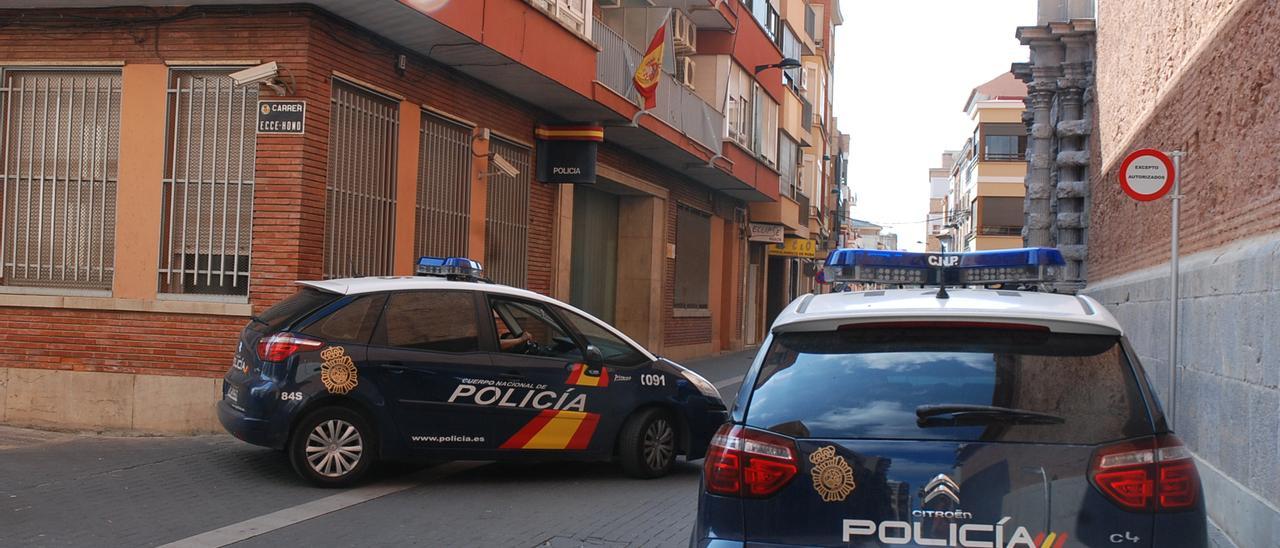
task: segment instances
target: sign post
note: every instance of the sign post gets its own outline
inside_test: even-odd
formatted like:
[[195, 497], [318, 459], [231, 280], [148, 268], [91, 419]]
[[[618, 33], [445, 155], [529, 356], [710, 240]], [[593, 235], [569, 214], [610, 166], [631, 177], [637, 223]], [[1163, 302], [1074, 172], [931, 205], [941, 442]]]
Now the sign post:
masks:
[[1168, 155], [1154, 149], [1143, 149], [1134, 152], [1125, 158], [1119, 172], [1120, 185], [1125, 193], [1136, 200], [1146, 202], [1161, 198], [1172, 190], [1171, 199], [1170, 317], [1169, 346], [1169, 375], [1168, 422], [1171, 430], [1175, 423], [1177, 400], [1178, 327], [1179, 273], [1179, 230], [1180, 186], [1181, 181], [1180, 162], [1184, 152], [1174, 151]]

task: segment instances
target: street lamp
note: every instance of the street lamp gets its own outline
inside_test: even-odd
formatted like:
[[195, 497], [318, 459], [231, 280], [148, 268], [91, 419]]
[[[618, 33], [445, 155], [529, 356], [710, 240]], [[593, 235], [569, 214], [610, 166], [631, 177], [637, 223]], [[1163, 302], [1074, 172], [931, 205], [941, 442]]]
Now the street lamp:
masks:
[[754, 71], [757, 75], [763, 71], [772, 68], [779, 68], [785, 70], [799, 68], [803, 66], [801, 62], [793, 58], [784, 58], [778, 63], [774, 64], [756, 65]]

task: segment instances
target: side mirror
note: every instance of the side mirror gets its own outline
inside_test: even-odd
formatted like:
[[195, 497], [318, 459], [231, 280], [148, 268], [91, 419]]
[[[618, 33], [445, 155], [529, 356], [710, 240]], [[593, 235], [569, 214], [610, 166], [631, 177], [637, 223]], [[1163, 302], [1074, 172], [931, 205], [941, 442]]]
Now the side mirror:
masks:
[[593, 345], [588, 345], [585, 350], [584, 360], [587, 365], [592, 368], [595, 369], [602, 367], [604, 363], [604, 358], [603, 354], [599, 348]]

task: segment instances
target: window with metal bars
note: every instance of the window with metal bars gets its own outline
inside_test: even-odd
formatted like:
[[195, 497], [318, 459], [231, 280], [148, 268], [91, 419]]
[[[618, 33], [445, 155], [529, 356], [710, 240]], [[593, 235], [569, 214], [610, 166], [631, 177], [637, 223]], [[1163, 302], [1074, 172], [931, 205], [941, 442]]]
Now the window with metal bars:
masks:
[[677, 208], [676, 243], [676, 267], [674, 307], [684, 309], [707, 309], [709, 304], [710, 230], [710, 215], [678, 203]]
[[422, 118], [417, 189], [415, 252], [419, 256], [466, 256], [469, 237], [472, 154], [470, 147], [472, 128], [424, 111]]
[[250, 267], [256, 136], [255, 130], [257, 86], [236, 86], [228, 74], [235, 69], [209, 69], [171, 70], [167, 109], [167, 139], [160, 248], [159, 289], [160, 293], [194, 295], [247, 295]]
[[392, 274], [395, 196], [395, 171], [397, 150], [399, 105], [395, 100], [335, 78], [332, 84], [326, 208], [324, 278], [386, 275]]
[[14, 291], [21, 287], [72, 290], [110, 290], [113, 280], [120, 118], [121, 77], [119, 70], [66, 69], [0, 69], [0, 194], [0, 285]]
[[501, 156], [513, 165], [520, 172], [513, 178], [491, 167], [487, 203], [485, 269], [489, 278], [496, 282], [517, 287], [524, 287], [527, 280], [527, 252], [529, 195], [531, 186], [531, 152], [528, 147], [503, 139], [494, 137], [490, 143], [490, 151]]

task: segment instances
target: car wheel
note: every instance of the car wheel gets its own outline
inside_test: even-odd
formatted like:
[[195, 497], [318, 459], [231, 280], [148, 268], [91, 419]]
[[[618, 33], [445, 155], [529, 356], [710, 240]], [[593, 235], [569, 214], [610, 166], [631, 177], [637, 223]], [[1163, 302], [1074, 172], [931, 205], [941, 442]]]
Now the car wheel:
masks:
[[297, 473], [312, 483], [326, 487], [343, 487], [357, 482], [369, 469], [375, 460], [373, 439], [374, 433], [368, 422], [358, 413], [345, 407], [325, 407], [308, 414], [297, 426], [291, 436], [289, 446], [289, 460]]
[[666, 475], [674, 462], [676, 454], [676, 425], [670, 415], [662, 409], [650, 408], [632, 417], [624, 426], [621, 432], [619, 448], [619, 460], [624, 471], [627, 475], [638, 478], [656, 478]]

